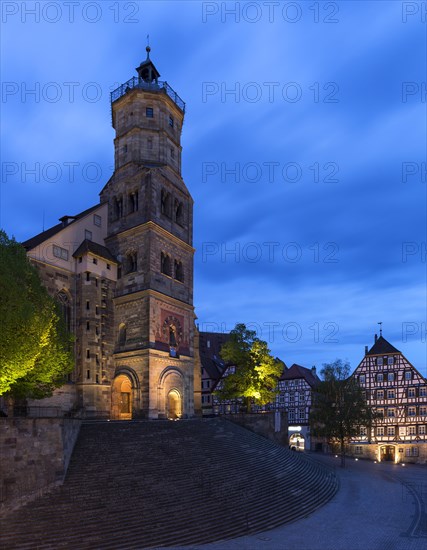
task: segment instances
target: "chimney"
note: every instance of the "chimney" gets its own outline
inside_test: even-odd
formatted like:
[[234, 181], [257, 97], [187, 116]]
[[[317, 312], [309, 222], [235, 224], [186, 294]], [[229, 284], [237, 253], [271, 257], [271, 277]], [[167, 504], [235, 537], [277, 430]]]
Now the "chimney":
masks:
[[376, 344], [378, 338], [377, 334], [375, 334], [375, 337], [374, 340]]
[[313, 375], [316, 376], [316, 368], [314, 365], [311, 369]]
[[365, 355], [369, 354], [368, 353], [368, 347], [369, 346], [365, 345]]

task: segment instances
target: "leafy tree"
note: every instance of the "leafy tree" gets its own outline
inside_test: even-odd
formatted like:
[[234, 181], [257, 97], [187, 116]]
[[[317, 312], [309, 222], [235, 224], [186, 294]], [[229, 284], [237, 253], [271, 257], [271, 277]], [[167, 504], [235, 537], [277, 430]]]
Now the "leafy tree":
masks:
[[369, 427], [373, 421], [374, 415], [367, 403], [362, 390], [354, 377], [350, 377], [350, 366], [348, 362], [343, 363], [339, 358], [332, 363], [323, 365], [321, 372], [323, 380], [317, 385], [313, 403], [310, 414], [310, 424], [313, 435], [327, 438], [330, 443], [339, 443], [341, 458], [341, 467], [345, 466], [345, 444], [352, 438], [359, 435], [361, 426]]
[[282, 373], [284, 365], [280, 360], [271, 356], [266, 342], [257, 338], [255, 331], [248, 330], [244, 324], [236, 324], [235, 328], [230, 333], [230, 339], [222, 346], [221, 356], [225, 362], [236, 367], [235, 372], [223, 378], [223, 385], [216, 393], [220, 399], [231, 399], [244, 398], [246, 403], [246, 409], [249, 413], [252, 401], [259, 405], [264, 405], [274, 400], [278, 379]]
[[11, 396], [41, 398], [52, 394], [53, 389], [63, 383], [64, 375], [72, 370], [74, 362], [71, 350], [71, 337], [67, 332], [58, 307], [43, 285], [36, 269], [28, 260], [25, 249], [13, 239], [9, 239], [4, 231], [0, 231], [0, 316], [1, 320], [0, 341], [0, 395], [7, 393]]

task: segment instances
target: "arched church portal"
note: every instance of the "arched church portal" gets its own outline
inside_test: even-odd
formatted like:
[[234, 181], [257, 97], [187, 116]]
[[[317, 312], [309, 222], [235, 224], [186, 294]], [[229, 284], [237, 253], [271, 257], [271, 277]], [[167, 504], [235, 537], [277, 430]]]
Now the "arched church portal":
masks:
[[182, 417], [186, 412], [185, 407], [184, 376], [178, 368], [170, 366], [165, 369], [160, 376], [158, 390], [158, 408], [159, 418], [169, 418], [174, 420]]
[[132, 419], [133, 393], [132, 383], [129, 377], [125, 374], [120, 374], [114, 379], [112, 387], [111, 419], [116, 420], [128, 420]]
[[177, 389], [173, 389], [169, 391], [167, 398], [167, 417], [172, 420], [180, 419], [182, 415], [182, 398], [180, 393]]

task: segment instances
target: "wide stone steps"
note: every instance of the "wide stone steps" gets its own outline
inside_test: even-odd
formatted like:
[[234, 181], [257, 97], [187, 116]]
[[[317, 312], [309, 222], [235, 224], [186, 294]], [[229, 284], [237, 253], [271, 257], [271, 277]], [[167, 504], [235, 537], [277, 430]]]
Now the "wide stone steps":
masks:
[[0, 521], [0, 544], [6, 549], [112, 549], [117, 550], [204, 543], [261, 531], [305, 516], [328, 501], [336, 492], [338, 485], [334, 472], [304, 456], [277, 445], [238, 426], [221, 419], [204, 420], [133, 422], [84, 422], [72, 457], [64, 485]]

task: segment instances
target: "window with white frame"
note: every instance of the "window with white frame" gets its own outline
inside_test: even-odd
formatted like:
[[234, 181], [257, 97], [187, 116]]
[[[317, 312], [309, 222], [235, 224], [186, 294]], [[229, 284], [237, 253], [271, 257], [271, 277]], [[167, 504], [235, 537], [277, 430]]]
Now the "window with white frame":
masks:
[[394, 408], [390, 408], [388, 409], [387, 410], [387, 416], [390, 417], [395, 417], [395, 410]]
[[408, 370], [406, 371], [405, 372], [405, 380], [411, 380], [412, 378], [412, 372]]
[[407, 397], [412, 398], [416, 396], [416, 392], [415, 388], [408, 388], [407, 395]]
[[380, 400], [384, 399], [384, 390], [377, 390], [376, 394], [376, 398]]
[[387, 362], [388, 365], [393, 365], [394, 363], [394, 357], [388, 357]]
[[415, 416], [416, 414], [416, 407], [411, 406], [409, 407], [408, 408], [408, 416]]
[[366, 436], [367, 434], [367, 428], [362, 426], [361, 428], [360, 426], [360, 436]]
[[406, 427], [404, 426], [400, 426], [399, 429], [399, 436], [401, 437], [405, 437], [406, 435]]
[[93, 221], [94, 225], [100, 227], [102, 223], [102, 219], [100, 215], [94, 214]]
[[427, 395], [427, 390], [426, 386], [421, 386], [419, 389], [419, 396], [422, 397], [426, 397]]
[[381, 426], [376, 428], [376, 435], [379, 436], [384, 436], [384, 427]]
[[86, 229], [84, 233], [84, 238], [88, 240], [92, 240], [93, 234], [92, 236], [92, 232]]
[[419, 451], [418, 447], [409, 447], [405, 449], [405, 456], [408, 457], [415, 456], [419, 456]]
[[377, 413], [380, 417], [384, 417], [384, 409], [382, 408], [378, 408], [376, 411]]
[[426, 416], [427, 414], [427, 406], [420, 406], [419, 411], [419, 415], [422, 416]]
[[412, 436], [416, 435], [416, 426], [408, 426], [408, 435]]
[[419, 425], [418, 427], [418, 431], [419, 435], [425, 435], [426, 433], [426, 426], [424, 425]]
[[377, 366], [382, 366], [383, 364], [383, 359], [382, 357], [378, 357], [377, 360]]
[[377, 381], [378, 383], [382, 383], [384, 379], [384, 377], [383, 373], [378, 373], [377, 376]]
[[356, 445], [355, 448], [355, 454], [358, 455], [362, 455], [363, 453], [363, 447], [359, 445]]
[[395, 391], [394, 389], [391, 389], [387, 390], [387, 398], [390, 399], [394, 399], [395, 397]]
[[59, 246], [55, 245], [53, 245], [53, 255], [57, 258], [68, 261], [68, 250]]
[[305, 409], [300, 409], [299, 412], [299, 418], [300, 420], [304, 420], [305, 418]]
[[364, 385], [366, 382], [366, 378], [365, 374], [361, 374], [359, 377], [359, 384]]
[[389, 372], [387, 375], [387, 379], [389, 382], [393, 382], [395, 378], [394, 372]]
[[390, 436], [394, 436], [395, 434], [395, 428], [394, 426], [391, 426], [387, 427], [387, 435]]

